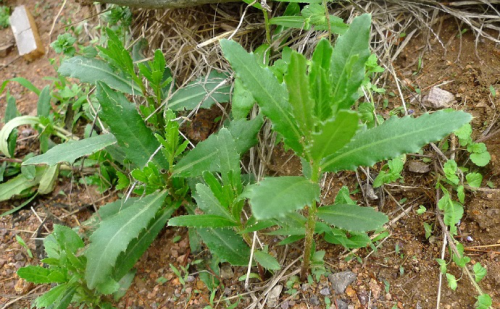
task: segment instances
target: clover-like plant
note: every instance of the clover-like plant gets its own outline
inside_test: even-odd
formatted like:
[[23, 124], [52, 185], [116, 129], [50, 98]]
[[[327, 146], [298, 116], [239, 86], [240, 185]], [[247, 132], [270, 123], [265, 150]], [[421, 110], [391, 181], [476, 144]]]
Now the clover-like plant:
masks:
[[301, 273], [302, 279], [306, 279], [313, 247], [313, 238], [318, 222], [322, 230], [334, 227], [356, 232], [362, 232], [379, 229], [387, 222], [387, 217], [371, 208], [339, 203], [328, 206], [321, 205], [319, 181], [324, 173], [355, 169], [360, 166], [371, 166], [377, 162], [397, 157], [404, 153], [415, 152], [428, 143], [442, 138], [471, 120], [471, 115], [461, 111], [440, 111], [415, 118], [407, 117], [401, 118], [393, 117], [378, 126], [368, 129], [360, 124], [358, 112], [350, 110], [360, 95], [359, 89], [365, 77], [365, 65], [371, 54], [369, 47], [371, 16], [366, 14], [354, 19], [345, 34], [339, 36], [333, 48], [328, 40], [319, 41], [310, 61], [298, 52], [292, 52], [288, 59], [283, 59], [287, 64], [286, 72], [261, 65], [253, 54], [247, 53], [237, 42], [226, 40], [221, 41], [222, 50], [245, 88], [250, 92], [264, 114], [273, 124], [273, 129], [283, 137], [283, 142], [301, 158], [303, 163], [303, 176], [269, 177], [246, 188], [242, 196], [248, 199], [256, 222], [274, 221], [287, 226], [291, 214], [304, 209], [307, 217], [302, 235], [305, 239], [304, 257]]

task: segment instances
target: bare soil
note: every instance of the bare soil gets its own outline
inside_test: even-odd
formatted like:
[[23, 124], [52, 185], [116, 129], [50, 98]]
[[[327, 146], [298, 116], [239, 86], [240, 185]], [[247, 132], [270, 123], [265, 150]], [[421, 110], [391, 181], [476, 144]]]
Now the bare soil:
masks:
[[[357, 177], [353, 172], [327, 176], [323, 196], [323, 203], [331, 202], [342, 185], [346, 185], [353, 191], [359, 192], [351, 197], [360, 203], [378, 207], [392, 219], [405, 212], [388, 230], [391, 235], [374, 250], [366, 248], [354, 252], [354, 258], [346, 259], [349, 252], [320, 240], [318, 249], [326, 250], [325, 263], [331, 273], [350, 270], [358, 277], [340, 296], [330, 290], [331, 284], [326, 276], [317, 281], [293, 285], [298, 293], [287, 294], [286, 277], [279, 283], [284, 287], [278, 299], [278, 308], [325, 308], [325, 298], [330, 298], [332, 308], [343, 308], [340, 301], [352, 308], [435, 308], [440, 280], [439, 268], [435, 259], [440, 258], [443, 238], [435, 212], [437, 200], [435, 188], [436, 175], [431, 164], [431, 173], [419, 174], [404, 170], [404, 181], [386, 186], [385, 199], [369, 200], [360, 192]], [[438, 34], [440, 39], [415, 36], [394, 64], [408, 108], [418, 115], [423, 112], [422, 97], [436, 84], [455, 95], [456, 101], [452, 108], [464, 110], [473, 115], [474, 140], [484, 138], [492, 157], [492, 163], [479, 170], [484, 176], [481, 189], [467, 192], [464, 217], [459, 227], [461, 241], [473, 264], [479, 262], [488, 269], [488, 275], [480, 284], [484, 291], [493, 297], [493, 308], [500, 308], [500, 189], [500, 162], [500, 134], [494, 134], [499, 127], [497, 107], [500, 103], [500, 48], [492, 42], [476, 38], [470, 30], [462, 34], [453, 20], [446, 18]], [[61, 179], [53, 195], [37, 199], [17, 214], [0, 218], [0, 308], [27, 308], [35, 297], [50, 287], [44, 286], [37, 287], [18, 278], [16, 270], [26, 265], [39, 263], [40, 243], [37, 239], [46, 235], [52, 224], [47, 224], [39, 231], [40, 221], [48, 217], [52, 223], [62, 222], [70, 226], [77, 226], [91, 215], [91, 209], [116, 199], [116, 192], [108, 192], [103, 198], [95, 189], [78, 185], [76, 179]], [[187, 266], [207, 255], [206, 251], [196, 255], [190, 254], [187, 230], [169, 228], [164, 230], [136, 266], [137, 272], [133, 285], [116, 306], [120, 308], [203, 308], [209, 304], [210, 293], [199, 278], [195, 267], [188, 268], [191, 275], [184, 286], [168, 265]], [[25, 77], [40, 88], [51, 83], [43, 77], [57, 76], [49, 60], [56, 56], [48, 46], [62, 30], [67, 20], [76, 21], [88, 16], [88, 11], [69, 0], [55, 26], [56, 31], [49, 37], [49, 32], [60, 5], [59, 1], [51, 0], [42, 2], [28, 1], [6, 1], [9, 6], [24, 3], [33, 12], [48, 54], [30, 63], [18, 57], [15, 48], [4, 58], [0, 58], [0, 81], [17, 76]], [[253, 301], [238, 278], [246, 272], [245, 268], [233, 268], [222, 265], [225, 270], [221, 276], [222, 286], [215, 299], [218, 308], [226, 308], [225, 297], [233, 303], [240, 298], [239, 308], [246, 308]], [[441, 290], [441, 308], [474, 308], [476, 293], [461, 269], [450, 266], [450, 271], [460, 280], [457, 291], [449, 290], [444, 277]], [[300, 163], [292, 154], [277, 146], [268, 168], [268, 175], [295, 175], [300, 173]], [[36, 96], [14, 82], [7, 87], [17, 100], [19, 110], [24, 116], [36, 110]], [[200, 122], [187, 129], [192, 138], [204, 139], [213, 129], [213, 121], [206, 120], [219, 116], [218, 111], [200, 113]], [[302, 255], [302, 243], [297, 243], [287, 248], [271, 246], [284, 261], [284, 268]], [[390, 110], [402, 106], [398, 92], [393, 80], [387, 87], [387, 94], [379, 98], [389, 100], [388, 108], [379, 107], [378, 111], [387, 117]], [[30, 259], [15, 239], [16, 234], [23, 237], [36, 255]], [[18, 200], [0, 204], [0, 214], [22, 203]], [[434, 225], [433, 235], [426, 240], [423, 226], [424, 222]], [[256, 292], [267, 283], [253, 280], [250, 288]], [[6, 103], [4, 93], [0, 98], [0, 118], [3, 118]], [[10, 39], [8, 30], [0, 30], [0, 42]], [[424, 205], [428, 210], [423, 216], [415, 213], [419, 205]], [[301, 265], [297, 261], [288, 269], [287, 274], [297, 270]], [[435, 157], [432, 148], [426, 147], [423, 154]], [[463, 156], [456, 159], [463, 165], [472, 167]], [[489, 86], [496, 88], [497, 96], [492, 97]], [[359, 172], [359, 179], [362, 183], [367, 177]], [[382, 165], [378, 165], [370, 170], [375, 174]], [[491, 181], [493, 188], [486, 187], [486, 181]], [[408, 156], [408, 160], [420, 160], [415, 156]], [[268, 238], [270, 243], [278, 239]], [[62, 190], [66, 195], [57, 195]], [[422, 64], [419, 68], [419, 56]]]

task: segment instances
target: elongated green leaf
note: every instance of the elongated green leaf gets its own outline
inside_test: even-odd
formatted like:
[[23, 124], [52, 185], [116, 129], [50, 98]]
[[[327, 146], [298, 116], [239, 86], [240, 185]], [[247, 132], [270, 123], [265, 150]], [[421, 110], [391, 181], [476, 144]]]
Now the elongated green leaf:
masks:
[[318, 44], [312, 56], [312, 63], [309, 75], [310, 93], [315, 102], [314, 109], [314, 114], [319, 120], [323, 121], [329, 118], [332, 114], [332, 104], [333, 100], [331, 92], [332, 87], [328, 73], [330, 69], [331, 57], [333, 49], [329, 41], [323, 38]]
[[51, 87], [47, 86], [42, 89], [42, 90], [39, 95], [39, 98], [37, 104], [37, 116], [40, 117], [48, 117], [50, 112], [51, 107], [50, 102], [51, 97], [50, 94], [50, 88]]
[[204, 229], [197, 229], [198, 233], [211, 252], [222, 260], [236, 266], [243, 266], [248, 264], [250, 257], [250, 249], [240, 236], [230, 229], [215, 229], [208, 228]]
[[228, 129], [224, 128], [219, 131], [218, 136], [219, 160], [219, 170], [221, 174], [224, 185], [230, 185], [235, 190], [241, 189], [241, 180], [240, 175], [241, 171], [240, 164], [240, 155], [236, 149], [236, 144], [231, 134]]
[[4, 183], [0, 184], [0, 201], [4, 201], [9, 199], [21, 193], [25, 190], [35, 186], [39, 184], [40, 180], [46, 169], [46, 168], [37, 167], [36, 171], [35, 178], [31, 179], [26, 178], [23, 174], [17, 176]]
[[19, 269], [17, 273], [19, 277], [31, 282], [38, 284], [46, 283], [61, 282], [60, 280], [54, 281], [54, 276], [51, 276], [52, 271], [50, 269], [39, 266], [30, 265]]
[[21, 116], [13, 119], [8, 122], [4, 125], [0, 131], [0, 150], [4, 155], [11, 158], [13, 154], [9, 152], [9, 147], [8, 140], [11, 133], [16, 127], [23, 125], [32, 125], [39, 124], [41, 120], [37, 117], [29, 116]]
[[208, 108], [216, 102], [220, 102], [221, 103], [229, 101], [230, 85], [226, 84], [222, 86], [218, 86], [228, 77], [223, 73], [219, 73], [215, 71], [211, 71], [207, 77], [202, 77], [182, 88], [177, 91], [168, 102], [168, 108], [175, 111], [180, 110], [190, 110], [195, 108], [199, 105], [204, 108]]
[[227, 219], [227, 218], [215, 215], [211, 215], [205, 214], [207, 215], [191, 215], [179, 216], [171, 219], [168, 223], [169, 226], [182, 226], [198, 228], [220, 228], [237, 226], [239, 224], [231, 220]]
[[318, 161], [321, 160], [327, 156], [334, 153], [343, 147], [352, 139], [358, 128], [358, 122], [359, 118], [356, 112], [342, 110], [338, 112], [335, 118], [321, 123], [318, 133], [313, 134], [312, 141], [312, 148], [309, 150], [314, 160]]
[[303, 146], [300, 142], [303, 135], [300, 131], [291, 113], [291, 107], [288, 102], [288, 94], [286, 88], [282, 85], [268, 68], [262, 68], [258, 63], [254, 55], [248, 53], [237, 43], [233, 41], [221, 40], [221, 46], [225, 56], [231, 64], [236, 74], [242, 81], [244, 85], [252, 94], [264, 113], [273, 122], [273, 128], [283, 136], [286, 144], [300, 155], [303, 151]]
[[72, 165], [75, 161], [75, 160], [83, 156], [89, 155], [106, 147], [115, 143], [116, 143], [116, 138], [111, 134], [106, 134], [92, 137], [77, 141], [69, 142], [57, 145], [44, 154], [30, 158], [23, 163], [23, 165], [45, 164], [50, 165], [54, 165], [58, 163], [66, 162]]
[[320, 190], [318, 184], [312, 183], [307, 178], [296, 176], [287, 176], [285, 177], [267, 178], [256, 184], [247, 187], [242, 196], [249, 199], [253, 214], [257, 220], [276, 218], [283, 217], [288, 213], [301, 209], [319, 198]]
[[170, 205], [158, 213], [149, 225], [148, 228], [141, 232], [138, 238], [131, 241], [126, 251], [121, 254], [118, 259], [113, 270], [113, 278], [117, 281], [121, 280], [129, 271], [149, 247], [156, 238], [159, 233], [165, 226], [167, 221], [177, 208], [177, 205]]
[[425, 114], [417, 118], [404, 117], [402, 118], [393, 117], [379, 126], [356, 134], [351, 142], [337, 152], [325, 158], [322, 163], [322, 171], [354, 170], [359, 166], [371, 166], [377, 162], [382, 160], [391, 159], [405, 153], [417, 152], [423, 146], [430, 142], [438, 140], [470, 121], [472, 118], [470, 114], [460, 111], [449, 111], [444, 110], [429, 114]]
[[368, 207], [362, 207], [355, 205], [343, 204], [321, 207], [318, 209], [317, 216], [326, 222], [337, 227], [351, 231], [363, 232], [368, 231], [375, 230], [383, 226], [388, 220], [387, 216]]
[[62, 284], [54, 287], [52, 289], [36, 299], [35, 301], [35, 305], [39, 308], [48, 307], [54, 304], [58, 299], [62, 298], [62, 296], [67, 290], [71, 288], [71, 286], [67, 284]]
[[263, 118], [261, 114], [255, 118], [251, 120], [242, 119], [234, 120], [230, 122], [228, 128], [235, 141], [237, 151], [240, 155], [245, 153], [258, 142], [257, 135], [261, 128], [263, 123]]
[[314, 102], [311, 97], [309, 81], [307, 74], [308, 67], [306, 58], [301, 54], [294, 51], [292, 53], [290, 62], [287, 73], [285, 74], [284, 78], [288, 91], [289, 97], [289, 101], [292, 107], [292, 113], [299, 127], [306, 136], [309, 136], [314, 127], [313, 113], [314, 107]]
[[236, 78], [234, 82], [234, 87], [232, 101], [231, 112], [235, 120], [236, 119], [246, 119], [250, 111], [254, 105], [255, 101], [250, 91], [246, 89], [240, 79]]
[[0, 94], [2, 94], [5, 88], [8, 83], [13, 81], [17, 82], [29, 90], [33, 92], [38, 96], [40, 95], [40, 90], [34, 86], [31, 82], [26, 79], [22, 77], [17, 77], [15, 78], [9, 79], [4, 81], [0, 87]]
[[197, 203], [197, 206], [207, 214], [209, 214], [223, 217], [229, 220], [232, 220], [232, 217], [228, 209], [221, 205], [221, 204], [212, 191], [209, 187], [203, 184], [196, 184], [196, 193], [194, 197]]
[[280, 16], [272, 18], [269, 21], [270, 24], [275, 25], [284, 26], [282, 27], [296, 28], [300, 29], [304, 26], [305, 20], [306, 19], [302, 16]]
[[70, 304], [77, 289], [77, 286], [73, 285], [66, 289], [63, 294], [61, 298], [56, 301], [53, 305], [48, 308], [50, 309], [67, 309]]
[[97, 82], [102, 82], [112, 88], [128, 94], [143, 94], [139, 86], [125, 76], [114, 71], [108, 63], [100, 60], [77, 56], [66, 60], [62, 63], [58, 70], [61, 75], [77, 78], [82, 82], [86, 82], [92, 84], [97, 84]]
[[354, 19], [345, 34], [341, 35], [337, 40], [333, 51], [331, 65], [331, 82], [333, 89], [333, 103], [340, 109], [348, 109], [355, 101], [358, 97], [358, 90], [365, 76], [365, 64], [370, 54], [369, 46], [371, 19], [370, 14], [364, 14]]
[[[220, 170], [219, 149], [219, 132], [209, 136], [206, 140], [201, 142], [175, 165], [173, 169], [173, 175], [179, 177], [192, 177], [201, 176], [204, 172], [208, 171], [212, 172]], [[257, 143], [256, 136], [263, 122], [262, 117], [258, 117], [249, 121], [243, 119], [232, 121], [229, 125], [228, 129], [234, 140], [237, 153], [242, 154], [248, 151], [251, 147]]]
[[85, 254], [87, 261], [87, 266], [85, 276], [89, 288], [92, 289], [105, 282], [109, 278], [117, 259], [121, 252], [125, 251], [131, 242], [140, 235], [141, 231], [147, 228], [148, 224], [155, 216], [162, 204], [166, 196], [165, 192], [148, 195], [133, 205], [102, 221], [98, 229], [94, 232], [90, 238], [91, 242]]
[[59, 164], [55, 164], [57, 165], [50, 166], [46, 169], [42, 176], [40, 180], [40, 184], [38, 188], [38, 193], [41, 194], [47, 194], [53, 191], [57, 180], [59, 175]]
[[[100, 102], [102, 109], [99, 115], [104, 122], [109, 126], [111, 132], [116, 137], [118, 144], [124, 151], [129, 159], [140, 168], [144, 167], [153, 153], [157, 150], [160, 145], [150, 129], [146, 125], [133, 104], [128, 101], [123, 94], [114, 91], [104, 83], [97, 82], [97, 97]], [[160, 168], [168, 168], [168, 163], [159, 151], [153, 160]]]
[[219, 153], [217, 147], [217, 135], [212, 133], [206, 140], [201, 142], [175, 165], [173, 169], [173, 176], [182, 177], [195, 177], [200, 175], [206, 171], [216, 171], [218, 166], [218, 157]]
[[265, 252], [258, 250], [257, 249], [254, 253], [254, 257], [257, 262], [263, 267], [266, 269], [273, 270], [277, 270], [281, 269], [281, 267], [279, 263], [276, 259], [276, 258]]
[[112, 202], [100, 207], [98, 211], [100, 219], [103, 220], [108, 218], [129, 207], [134, 205], [136, 202], [140, 200], [140, 198], [138, 197], [132, 197], [126, 200], [122, 199]]

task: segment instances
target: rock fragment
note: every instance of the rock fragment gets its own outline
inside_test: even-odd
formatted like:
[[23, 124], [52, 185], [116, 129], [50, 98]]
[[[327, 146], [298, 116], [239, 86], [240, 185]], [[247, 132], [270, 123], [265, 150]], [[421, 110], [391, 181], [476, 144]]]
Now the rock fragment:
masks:
[[408, 167], [409, 171], [422, 174], [427, 173], [431, 170], [430, 169], [429, 165], [424, 163], [420, 161], [411, 161], [408, 163]]
[[10, 18], [11, 29], [12, 29], [18, 49], [19, 55], [24, 56], [25, 59], [31, 61], [45, 54], [45, 50], [34, 19], [24, 5], [20, 5], [15, 8]]
[[348, 286], [356, 279], [357, 275], [354, 273], [350, 271], [345, 271], [343, 272], [336, 273], [328, 276], [329, 279], [332, 284], [332, 289], [338, 294], [343, 294]]
[[430, 90], [428, 95], [424, 97], [423, 102], [424, 106], [431, 108], [436, 109], [448, 108], [451, 104], [455, 103], [455, 96], [451, 93], [445, 90], [443, 90], [438, 87], [434, 87]]

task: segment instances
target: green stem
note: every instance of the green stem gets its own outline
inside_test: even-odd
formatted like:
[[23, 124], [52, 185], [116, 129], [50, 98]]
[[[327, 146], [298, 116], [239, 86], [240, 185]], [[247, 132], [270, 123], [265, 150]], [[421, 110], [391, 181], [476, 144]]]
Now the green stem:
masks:
[[265, 23], [266, 36], [266, 40], [268, 44], [271, 44], [271, 34], [269, 20], [268, 13], [266, 9], [264, 7], [262, 10], [264, 15]]
[[[301, 269], [300, 277], [302, 281], [306, 281], [310, 265], [310, 258], [312, 254], [312, 250], [313, 240], [317, 218], [316, 216], [317, 212], [317, 208], [316, 201], [313, 201], [308, 209], [308, 216], [306, 226], [305, 238], [304, 245], [304, 254], [303, 261]], [[320, 175], [320, 169], [318, 164], [313, 164], [312, 169], [311, 178], [311, 182], [318, 183]]]

